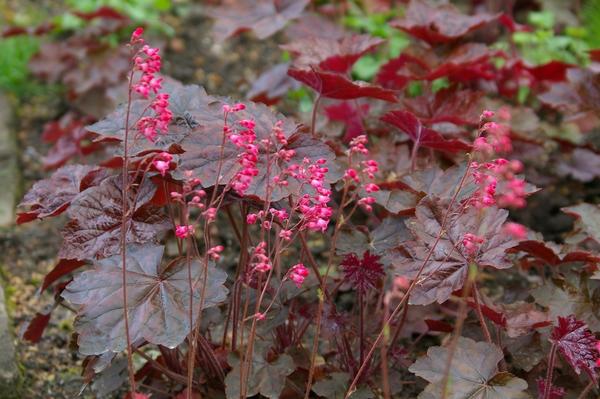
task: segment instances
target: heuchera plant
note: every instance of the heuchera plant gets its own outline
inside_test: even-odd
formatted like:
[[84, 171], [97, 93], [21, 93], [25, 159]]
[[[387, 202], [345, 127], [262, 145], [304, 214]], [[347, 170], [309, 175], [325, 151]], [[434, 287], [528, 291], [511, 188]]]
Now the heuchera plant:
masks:
[[[283, 45], [294, 60], [257, 80], [251, 96], [274, 105], [296, 79], [316, 93], [308, 125], [300, 124], [263, 104], [208, 95], [201, 86], [187, 86], [160, 75], [161, 53], [145, 41], [142, 28], [135, 29], [128, 44], [127, 102], [86, 129], [100, 142], [120, 144], [100, 165], [66, 165], [32, 187], [21, 204], [20, 223], [67, 213], [58, 263], [43, 281], [41, 291], [54, 287], [57, 302], [76, 311], [75, 330], [87, 381], [108, 378], [127, 368], [129, 398], [261, 397], [274, 398], [529, 398], [583, 397], [597, 388], [600, 321], [598, 314], [598, 205], [580, 204], [564, 210], [576, 218], [575, 229], [563, 244], [544, 241], [539, 233], [509, 219], [509, 211], [526, 208], [528, 198], [541, 189], [524, 179], [531, 174], [541, 186], [563, 175], [588, 182], [599, 174], [579, 158], [598, 160], [595, 148], [587, 143], [552, 137], [551, 120], [573, 123], [583, 134], [598, 125], [598, 70], [554, 62], [533, 67], [516, 54], [494, 50], [478, 41], [478, 31], [493, 26], [506, 35], [523, 27], [506, 14], [481, 12], [466, 16], [450, 5], [435, 7], [421, 1], [410, 1], [405, 16], [391, 24], [415, 38], [401, 55], [384, 63], [371, 84], [352, 80], [351, 69], [360, 57], [384, 44], [384, 40], [347, 32], [303, 11], [308, 2], [255, 1], [210, 8], [220, 40], [247, 29], [264, 39], [298, 17], [290, 32], [306, 32], [305, 38]], [[550, 141], [559, 149], [547, 157], [556, 160], [558, 175], [541, 179], [528, 151]], [[38, 341], [51, 316], [42, 312], [22, 331], [26, 340]], [[523, 86], [533, 95], [519, 105], [516, 98]], [[336, 130], [332, 121], [345, 123], [345, 131]], [[442, 78], [446, 83], [442, 90], [434, 86]], [[317, 19], [323, 27], [311, 29]]]

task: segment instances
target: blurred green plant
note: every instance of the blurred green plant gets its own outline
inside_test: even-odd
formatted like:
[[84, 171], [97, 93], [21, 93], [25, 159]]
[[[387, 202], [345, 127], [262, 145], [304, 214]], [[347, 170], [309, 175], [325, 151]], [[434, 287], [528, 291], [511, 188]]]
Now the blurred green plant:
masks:
[[368, 33], [374, 36], [383, 38], [387, 40], [386, 44], [380, 48], [377, 52], [371, 54], [367, 54], [359, 59], [354, 66], [352, 71], [353, 77], [360, 80], [369, 81], [374, 77], [382, 64], [393, 58], [399, 56], [401, 52], [410, 42], [407, 36], [401, 31], [390, 26], [388, 22], [399, 15], [399, 10], [394, 10], [384, 13], [368, 13], [356, 4], [351, 1], [349, 13], [344, 17], [343, 22], [345, 26], [353, 30], [363, 33]]
[[28, 36], [17, 36], [13, 37], [5, 38], [0, 39], [0, 69], [0, 90], [13, 94], [18, 97], [27, 96], [40, 88], [39, 84], [35, 83], [30, 77], [28, 66], [29, 59], [39, 49], [39, 42], [37, 38]]
[[600, 0], [588, 0], [584, 2], [582, 9], [582, 19], [584, 26], [586, 30], [586, 35], [585, 39], [591, 48], [600, 48]]
[[[528, 16], [528, 23], [535, 29], [530, 32], [515, 32], [512, 37], [513, 41], [519, 48], [525, 59], [529, 62], [536, 65], [547, 63], [553, 60], [557, 60], [579, 65], [586, 65], [589, 61], [588, 51], [590, 47], [588, 43], [585, 39], [589, 34], [586, 27], [565, 27], [561, 33], [555, 33], [555, 18], [554, 13], [547, 11], [531, 12]], [[600, 19], [595, 21], [600, 23]], [[600, 29], [599, 25], [596, 29]]]
[[[148, 28], [157, 30], [165, 34], [172, 35], [174, 32], [173, 28], [164, 22], [161, 17], [162, 14], [171, 10], [173, 5], [171, 0], [66, 0], [65, 3], [70, 11], [92, 12], [103, 6], [112, 8], [121, 13], [129, 17], [134, 23], [146, 25]], [[86, 22], [69, 12], [65, 12], [57, 18], [56, 24], [62, 29], [76, 29], [83, 26]]]

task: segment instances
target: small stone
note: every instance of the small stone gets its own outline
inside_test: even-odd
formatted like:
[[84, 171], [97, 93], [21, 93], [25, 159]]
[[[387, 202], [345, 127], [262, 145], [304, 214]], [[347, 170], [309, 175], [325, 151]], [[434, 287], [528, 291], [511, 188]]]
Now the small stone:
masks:
[[184, 40], [180, 38], [173, 38], [170, 42], [170, 47], [174, 53], [180, 53], [184, 51], [186, 47], [185, 44]]

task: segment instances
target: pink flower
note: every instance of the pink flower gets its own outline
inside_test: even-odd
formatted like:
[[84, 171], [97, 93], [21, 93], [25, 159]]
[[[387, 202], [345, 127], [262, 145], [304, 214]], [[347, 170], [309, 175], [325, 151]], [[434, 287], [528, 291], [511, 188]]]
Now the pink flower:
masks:
[[279, 237], [286, 241], [290, 241], [291, 240], [292, 232], [291, 230], [281, 230], [279, 234]]
[[300, 288], [303, 283], [305, 279], [309, 274], [309, 272], [307, 268], [301, 263], [300, 263], [291, 267], [288, 273], [289, 278], [293, 281], [298, 288]]
[[210, 248], [207, 252], [207, 255], [212, 259], [216, 261], [220, 259], [220, 254], [224, 249], [224, 247], [220, 245]]
[[464, 247], [465, 251], [468, 256], [474, 256], [478, 252], [481, 245], [485, 242], [485, 238], [470, 233], [466, 233], [463, 238], [462, 243]]
[[208, 222], [211, 222], [215, 220], [216, 216], [217, 209], [213, 207], [209, 208], [203, 212], [203, 216], [205, 216], [206, 217]]
[[156, 158], [156, 159], [152, 162], [154, 167], [159, 171], [162, 176], [165, 176], [166, 172], [169, 170], [170, 166], [170, 162], [173, 158], [171, 154], [166, 152], [161, 152]]
[[246, 218], [247, 225], [248, 224], [254, 224], [256, 223], [258, 219], [258, 215], [256, 214], [248, 214]]
[[254, 317], [255, 317], [257, 321], [260, 321], [265, 320], [265, 316], [266, 317], [264, 313], [257, 312], [259, 313], [255, 313]]
[[523, 240], [527, 238], [527, 230], [523, 225], [516, 223], [513, 222], [509, 222], [505, 224], [503, 228], [504, 232], [510, 235], [514, 238], [518, 240]]
[[137, 27], [132, 33], [130, 41], [132, 42], [130, 43], [136, 43], [142, 41], [144, 40], [140, 37], [143, 35], [144, 31], [145, 30], [141, 27]]
[[358, 205], [362, 208], [367, 212], [371, 212], [372, 210], [372, 205], [377, 200], [373, 197], [368, 196], [363, 198], [362, 198], [358, 201]]
[[270, 260], [266, 254], [266, 242], [262, 241], [255, 247], [252, 256], [252, 263], [251, 261], [252, 270], [262, 273], [268, 272], [271, 268]]
[[379, 186], [375, 185], [377, 184], [370, 183], [365, 185], [365, 191], [368, 193], [378, 192], [379, 190]]
[[188, 237], [194, 233], [194, 226], [192, 225], [177, 225], [175, 229], [175, 234], [178, 238], [183, 239], [187, 238]]

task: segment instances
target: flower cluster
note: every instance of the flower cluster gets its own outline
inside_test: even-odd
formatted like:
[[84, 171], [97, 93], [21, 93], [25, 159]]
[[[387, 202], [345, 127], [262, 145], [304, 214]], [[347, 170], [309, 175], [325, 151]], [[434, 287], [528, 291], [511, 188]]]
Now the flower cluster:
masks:
[[[362, 186], [364, 190], [367, 194], [371, 194], [380, 190], [379, 186], [371, 182], [367, 183], [364, 177], [361, 178], [361, 174], [370, 180], [374, 180], [375, 174], [379, 170], [378, 163], [372, 159], [368, 159], [361, 162], [360, 174], [353, 166], [353, 154], [360, 154], [364, 156], [368, 155], [369, 151], [366, 147], [368, 140], [366, 135], [361, 135], [356, 137], [350, 142], [349, 159], [349, 167], [344, 174], [344, 179], [350, 182], [350, 181]], [[368, 212], [372, 211], [372, 205], [376, 200], [372, 195], [367, 195], [358, 200], [358, 205], [366, 211]]]
[[526, 199], [525, 181], [515, 175], [522, 170], [522, 163], [516, 160], [510, 161], [500, 158], [490, 162], [481, 163], [475, 162], [471, 162], [470, 166], [471, 170], [471, 174], [475, 183], [479, 185], [479, 189], [473, 195], [470, 201], [471, 204], [479, 208], [489, 207], [495, 205], [503, 207], [511, 207], [520, 208], [525, 206]]
[[[242, 197], [249, 187], [254, 177], [257, 176], [259, 171], [256, 166], [258, 161], [259, 149], [255, 143], [256, 139], [256, 134], [254, 130], [255, 122], [251, 120], [245, 119], [238, 122], [242, 129], [234, 133], [226, 124], [225, 131], [231, 142], [239, 148], [243, 148], [243, 152], [238, 156], [238, 161], [242, 168], [234, 177], [232, 183], [232, 189]], [[236, 106], [229, 108], [236, 109]]]
[[194, 234], [194, 226], [192, 225], [177, 225], [175, 229], [175, 234], [178, 238], [183, 239], [187, 238], [192, 235]]
[[294, 282], [294, 283], [299, 289], [303, 283], [305, 279], [309, 274], [308, 270], [301, 262], [291, 267], [288, 273], [289, 279]]
[[477, 254], [481, 245], [485, 242], [485, 238], [470, 233], [466, 233], [463, 237], [462, 242], [465, 252], [469, 257], [471, 257]]
[[151, 93], [156, 95], [150, 107], [154, 111], [155, 115], [142, 117], [137, 123], [136, 127], [139, 132], [149, 140], [154, 142], [159, 132], [166, 133], [173, 116], [169, 108], [169, 95], [165, 93], [159, 93], [162, 87], [162, 78], [156, 75], [160, 72], [161, 64], [161, 58], [158, 48], [153, 48], [144, 44], [144, 39], [142, 38], [143, 28], [138, 28], [133, 32], [130, 43], [133, 47], [133, 45], [143, 44], [134, 57], [134, 70], [142, 73], [136, 83], [132, 83], [132, 88], [144, 98], [148, 99]]
[[297, 208], [302, 220], [302, 226], [310, 230], [324, 232], [327, 228], [332, 214], [332, 210], [328, 205], [331, 195], [331, 190], [325, 187], [325, 179], [328, 169], [325, 165], [327, 161], [324, 159], [319, 159], [314, 163], [304, 157], [302, 164], [292, 164], [287, 168], [286, 173], [300, 181], [304, 184], [310, 185], [315, 191], [314, 195], [304, 194], [298, 201]]
[[266, 242], [262, 241], [253, 249], [251, 264], [252, 270], [261, 273], [268, 272], [272, 267], [269, 258], [266, 253]]

